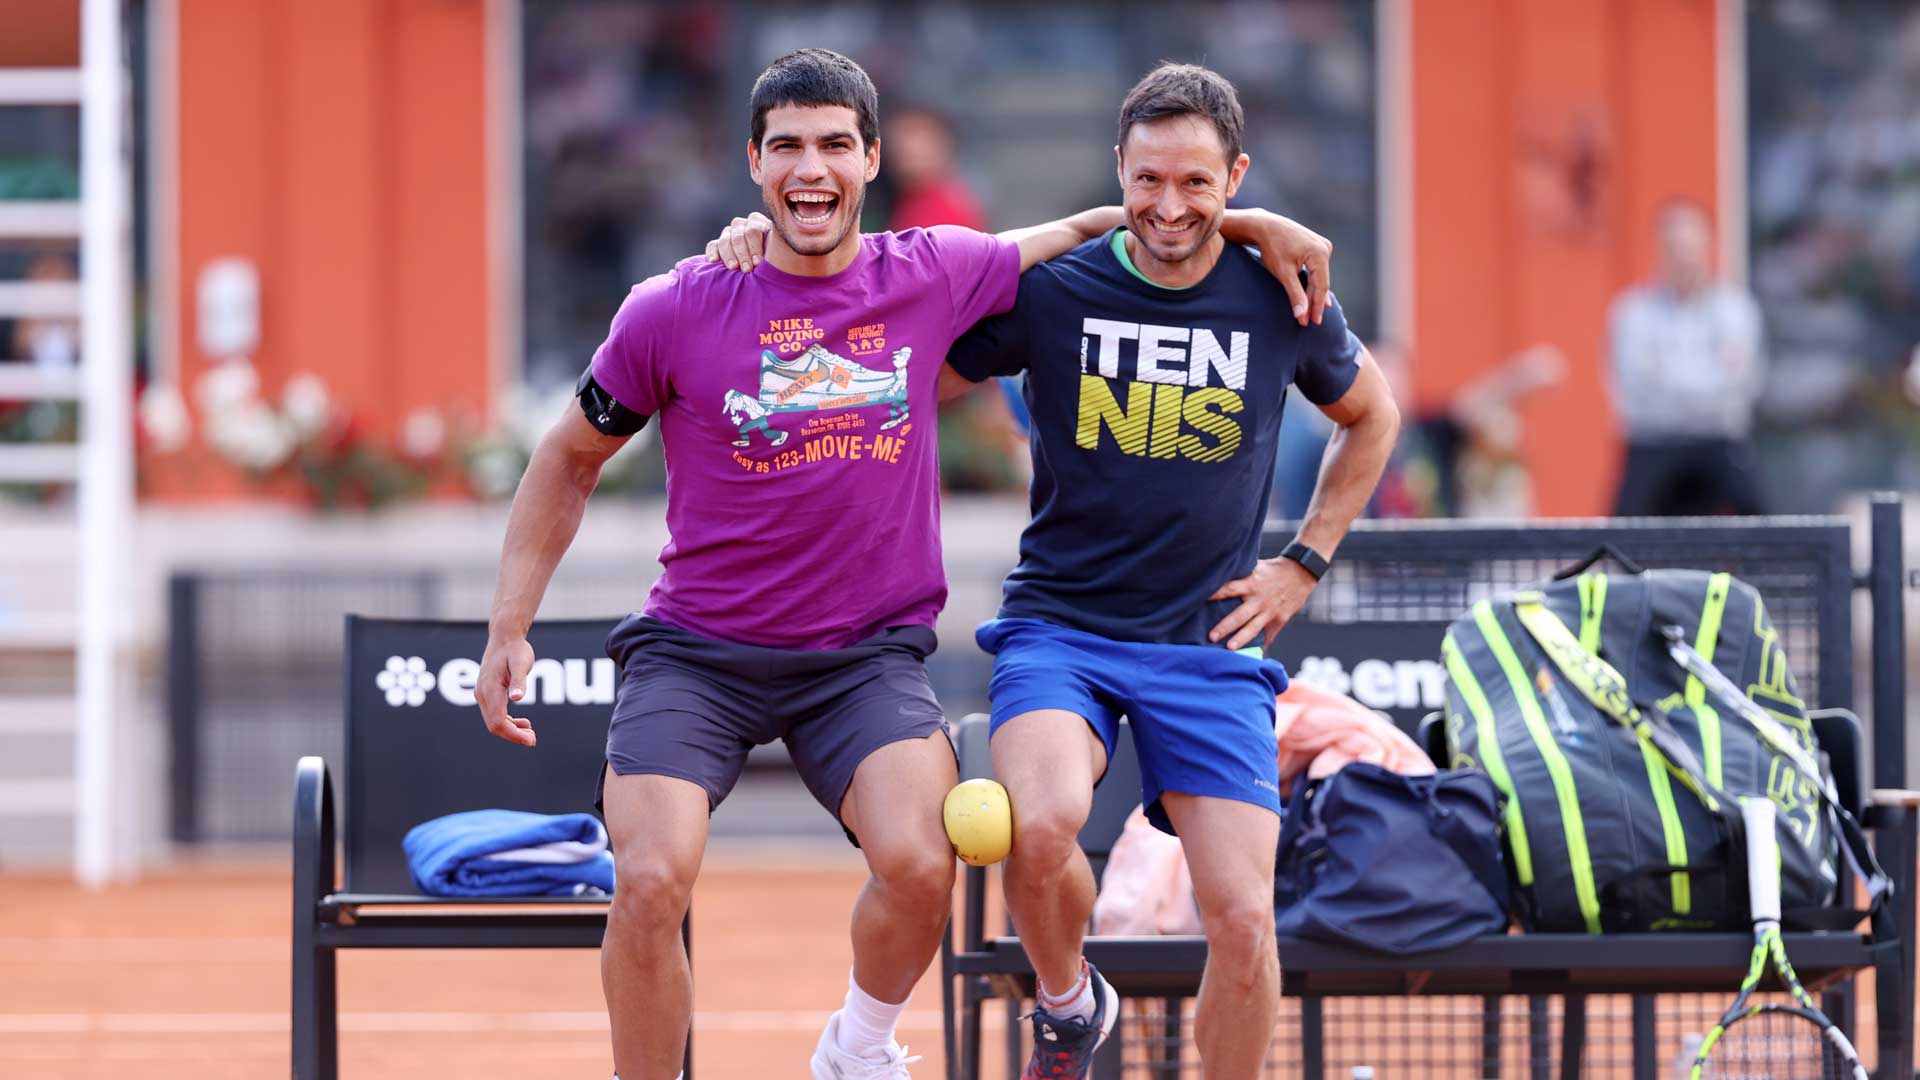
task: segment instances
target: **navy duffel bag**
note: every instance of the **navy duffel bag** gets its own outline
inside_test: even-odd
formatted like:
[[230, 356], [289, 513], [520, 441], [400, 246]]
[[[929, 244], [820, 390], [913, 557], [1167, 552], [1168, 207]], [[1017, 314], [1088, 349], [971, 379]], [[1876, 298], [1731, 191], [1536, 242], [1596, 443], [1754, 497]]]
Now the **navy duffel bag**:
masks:
[[1497, 790], [1484, 772], [1454, 769], [1427, 776], [1404, 776], [1371, 764], [1355, 762], [1320, 780], [1298, 784], [1288, 804], [1279, 842], [1276, 869], [1276, 923], [1278, 935], [1361, 947], [1392, 954], [1448, 948], [1479, 936], [1504, 932], [1508, 924], [1508, 878], [1501, 859]]

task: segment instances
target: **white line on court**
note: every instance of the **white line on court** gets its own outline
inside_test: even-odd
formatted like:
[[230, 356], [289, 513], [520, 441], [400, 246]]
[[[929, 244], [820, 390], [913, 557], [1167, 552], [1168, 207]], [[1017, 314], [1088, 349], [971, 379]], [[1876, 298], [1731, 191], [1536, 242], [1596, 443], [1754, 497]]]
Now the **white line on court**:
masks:
[[179, 962], [284, 961], [290, 954], [290, 945], [285, 939], [261, 938], [207, 939], [156, 937], [136, 938], [73, 938], [57, 939], [0, 937], [0, 962], [8, 965], [75, 962]]
[[[199, 1035], [278, 1033], [288, 1031], [291, 1022], [285, 1013], [0, 1013], [0, 1035], [142, 1034]], [[343, 1031], [383, 1033], [460, 1032], [606, 1032], [608, 1025], [605, 1013], [597, 1012], [346, 1012], [338, 1018]], [[819, 1031], [830, 1017], [827, 1011], [794, 1010], [788, 1011], [695, 1011], [695, 1031], [741, 1032], [762, 1031]], [[904, 1030], [938, 1030], [941, 1016], [932, 1009], [903, 1013], [899, 1027]]]

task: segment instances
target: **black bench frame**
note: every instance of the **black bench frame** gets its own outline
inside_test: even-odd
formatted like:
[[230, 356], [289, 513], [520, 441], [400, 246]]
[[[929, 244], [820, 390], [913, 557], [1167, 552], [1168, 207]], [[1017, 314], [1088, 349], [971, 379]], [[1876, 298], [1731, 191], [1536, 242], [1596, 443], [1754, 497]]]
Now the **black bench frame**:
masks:
[[[334, 1080], [338, 1073], [336, 955], [341, 949], [496, 949], [601, 948], [610, 903], [605, 899], [450, 899], [409, 892], [340, 892], [340, 882], [354, 880], [339, 848], [334, 783], [327, 763], [316, 755], [299, 760], [294, 784], [291, 1045], [295, 1080]], [[366, 620], [348, 617], [348, 770], [356, 770], [353, 701], [356, 676], [352, 645], [355, 624]], [[407, 620], [405, 624], [427, 631], [459, 630], [484, 636], [484, 624]], [[480, 742], [492, 740], [474, 711], [464, 736]], [[689, 1036], [684, 1063], [686, 1078], [692, 1079], [692, 1040]], [[691, 912], [681, 931], [691, 959]], [[580, 803], [586, 800], [591, 771], [581, 772]], [[361, 768], [349, 788], [369, 782], [369, 771]], [[542, 628], [538, 623], [532, 635], [537, 643]]]
[[[1564, 995], [1560, 1076], [1577, 1077], [1585, 1035], [1584, 1000], [1589, 994], [1631, 994], [1635, 1080], [1657, 1078], [1655, 993], [1731, 991], [1746, 969], [1751, 939], [1741, 934], [1610, 935], [1532, 934], [1483, 938], [1450, 950], [1400, 959], [1306, 941], [1281, 941], [1284, 994], [1301, 998], [1301, 1053], [1307, 1080], [1325, 1077], [1322, 1001], [1330, 995], [1483, 995], [1487, 1003], [1485, 1045], [1497, 1045], [1501, 995]], [[1823, 587], [1819, 613], [1822, 705], [1851, 704], [1851, 593], [1864, 588], [1872, 601], [1874, 788], [1905, 788], [1905, 679], [1900, 501], [1879, 495], [1871, 508], [1872, 562], [1864, 575], [1851, 572], [1844, 519], [1773, 519], [1679, 523], [1645, 521], [1485, 527], [1451, 523], [1361, 527], [1342, 546], [1343, 561], [1388, 560], [1435, 542], [1500, 558], [1566, 560], [1570, 541], [1592, 547], [1604, 540], [1649, 565], [1718, 564], [1712, 551], [1737, 551], [1742, 542], [1794, 551], [1803, 541]], [[1862, 816], [1883, 865], [1893, 879], [1898, 942], [1876, 942], [1860, 933], [1795, 933], [1784, 940], [1809, 988], [1829, 989], [1828, 1009], [1850, 1029], [1853, 1003], [1846, 980], [1867, 967], [1877, 971], [1879, 1080], [1907, 1080], [1913, 1073], [1912, 1002], [1915, 912], [1916, 810], [1867, 806]], [[941, 952], [949, 1078], [978, 1078], [982, 1051], [981, 1007], [989, 997], [1008, 1000], [1010, 1066], [1018, 1071], [1015, 1007], [1035, 990], [1031, 968], [1017, 937], [985, 935], [986, 870], [967, 868], [960, 919]], [[1197, 994], [1207, 946], [1200, 937], [1089, 937], [1084, 951], [1123, 997], [1167, 999], [1169, 1017], [1178, 1018], [1177, 1000]], [[1137, 784], [1102, 783], [1082, 842], [1099, 870], [1124, 817], [1137, 802]], [[988, 775], [984, 716], [961, 725], [962, 775]], [[1095, 1061], [1095, 1077], [1118, 1077], [1121, 1039], [1110, 1039]], [[1292, 535], [1277, 529], [1262, 542], [1270, 555]], [[1341, 587], [1331, 574], [1307, 614]], [[1544, 998], [1535, 998], [1536, 1025], [1545, 1032]], [[1132, 756], [1130, 740], [1115, 759]]]

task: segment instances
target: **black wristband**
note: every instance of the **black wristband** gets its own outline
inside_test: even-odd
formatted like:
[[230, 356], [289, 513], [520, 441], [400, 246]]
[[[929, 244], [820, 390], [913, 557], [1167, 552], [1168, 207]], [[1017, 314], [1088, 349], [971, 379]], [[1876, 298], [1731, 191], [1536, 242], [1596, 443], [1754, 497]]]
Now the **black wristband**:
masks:
[[630, 436], [642, 430], [649, 416], [629, 409], [622, 405], [595, 380], [590, 366], [582, 375], [576, 386], [576, 391], [583, 413], [591, 425], [603, 434], [612, 437]]
[[1296, 540], [1287, 545], [1280, 553], [1280, 557], [1294, 561], [1302, 567], [1317, 581], [1323, 578], [1329, 567], [1329, 561], [1303, 542]]

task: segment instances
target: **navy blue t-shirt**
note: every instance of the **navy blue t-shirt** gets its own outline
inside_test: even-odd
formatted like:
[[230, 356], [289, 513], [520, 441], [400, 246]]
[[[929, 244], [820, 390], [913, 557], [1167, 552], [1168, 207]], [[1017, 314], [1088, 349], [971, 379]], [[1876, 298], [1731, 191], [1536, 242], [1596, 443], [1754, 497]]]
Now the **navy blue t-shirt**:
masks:
[[1207, 600], [1222, 584], [1250, 573], [1255, 563], [1274, 468], [1278, 427], [1288, 389], [1296, 384], [1310, 401], [1324, 405], [1343, 397], [1358, 372], [1359, 342], [1349, 331], [1337, 302], [1330, 302], [1320, 325], [1298, 326], [1287, 294], [1252, 252], [1229, 243], [1207, 278], [1189, 288], [1171, 289], [1148, 281], [1131, 266], [1117, 231], [1025, 272], [1013, 310], [981, 321], [949, 350], [948, 363], [970, 380], [1027, 372], [1025, 398], [1031, 411], [1032, 519], [1022, 536], [1020, 563], [1006, 581], [1000, 616], [1036, 618], [1121, 641], [1198, 644], [1239, 602]]

